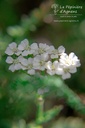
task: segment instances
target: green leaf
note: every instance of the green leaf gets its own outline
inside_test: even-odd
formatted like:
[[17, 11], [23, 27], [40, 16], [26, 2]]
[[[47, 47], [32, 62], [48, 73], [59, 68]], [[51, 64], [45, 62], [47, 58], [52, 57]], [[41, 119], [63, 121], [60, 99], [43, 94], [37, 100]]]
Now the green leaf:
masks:
[[55, 86], [56, 88], [57, 93], [59, 97], [64, 98], [65, 98], [65, 99], [67, 102], [69, 106], [83, 114], [85, 114], [85, 106], [82, 102], [81, 100], [76, 93], [71, 90], [63, 81], [64, 80], [60, 80], [62, 79], [56, 77], [52, 77], [48, 76], [49, 77], [45, 78], [46, 83], [50, 86]]
[[49, 121], [59, 114], [63, 107], [61, 106], [57, 106], [52, 109], [45, 112], [44, 113], [42, 117], [38, 117], [40, 118], [36, 120], [36, 121], [37, 124], [41, 124]]
[[63, 107], [61, 106], [56, 106], [56, 107], [52, 109], [47, 111], [47, 112], [44, 113], [44, 116], [45, 122], [49, 121], [59, 114]]

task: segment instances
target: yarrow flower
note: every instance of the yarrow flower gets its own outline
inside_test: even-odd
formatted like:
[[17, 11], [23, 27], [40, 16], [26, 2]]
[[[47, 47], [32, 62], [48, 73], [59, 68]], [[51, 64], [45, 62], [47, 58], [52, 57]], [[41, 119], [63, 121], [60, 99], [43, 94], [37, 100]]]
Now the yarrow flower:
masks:
[[65, 52], [65, 48], [62, 46], [61, 46], [57, 49], [54, 48], [54, 46], [50, 46], [50, 47], [49, 51], [48, 51], [52, 59], [60, 57], [58, 56], [61, 55]]
[[29, 75], [33, 75], [37, 72], [44, 71], [46, 71], [44, 72], [50, 75], [58, 75], [62, 77], [62, 79], [66, 79], [70, 78], [73, 73], [77, 72], [77, 67], [81, 66], [80, 61], [76, 55], [72, 52], [68, 55], [65, 52], [65, 48], [63, 46], [59, 46], [57, 50], [54, 46], [50, 46], [46, 44], [40, 43], [39, 44], [35, 43], [34, 43], [30, 45], [28, 40], [26, 39], [25, 39], [17, 46], [18, 45], [14, 42], [12, 42], [7, 48], [5, 52], [8, 56], [6, 60], [7, 63], [10, 64], [9, 69], [10, 70], [13, 72], [17, 70], [22, 70], [26, 71]]
[[20, 65], [21, 59], [23, 57], [20, 56], [15, 59], [14, 59], [10, 56], [8, 56], [6, 60], [7, 63], [12, 65], [9, 66], [9, 71], [10, 69], [13, 73], [15, 70], [20, 70], [22, 66], [21, 63]]
[[33, 66], [33, 63], [34, 59], [33, 58], [29, 58], [27, 59], [23, 58], [21, 62], [22, 66], [23, 64], [22, 68], [23, 70], [27, 70], [27, 73], [31, 75], [34, 75], [35, 74], [35, 70]]
[[80, 65], [80, 61], [76, 55], [72, 52], [72, 54], [71, 52], [68, 56], [66, 53], [59, 57], [61, 58], [59, 60], [61, 67], [63, 70], [62, 78], [64, 79], [69, 78], [71, 77], [71, 73], [75, 73], [77, 70], [77, 66], [78, 68], [81, 64]]
[[62, 73], [62, 69], [58, 66], [60, 66], [58, 61], [54, 61], [53, 63], [50, 61], [49, 60], [46, 64], [47, 73], [51, 75], [55, 75], [56, 74], [61, 75]]
[[17, 45], [15, 42], [13, 42], [10, 44], [9, 45], [6, 50], [5, 52], [7, 55], [11, 55], [16, 54], [17, 56], [21, 54], [21, 52], [22, 51], [18, 50]]
[[22, 52], [22, 56], [26, 56], [33, 53], [34, 50], [32, 50], [30, 45], [29, 44], [28, 40], [26, 39], [22, 41], [21, 40], [21, 44], [19, 44], [18, 49]]
[[45, 54], [45, 53], [41, 55], [37, 55], [34, 59], [34, 63], [33, 64], [35, 69], [43, 71], [45, 70], [45, 65], [48, 59], [48, 54]]
[[48, 52], [49, 48], [49, 46], [47, 44], [39, 43], [39, 47], [37, 43], [33, 43], [31, 46], [32, 50], [36, 51], [34, 53], [34, 55], [40, 55]]

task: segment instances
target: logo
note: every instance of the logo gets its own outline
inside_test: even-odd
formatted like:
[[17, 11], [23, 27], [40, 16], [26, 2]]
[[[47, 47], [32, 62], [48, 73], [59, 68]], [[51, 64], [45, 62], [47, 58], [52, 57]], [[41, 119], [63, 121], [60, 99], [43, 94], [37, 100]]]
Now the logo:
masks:
[[81, 5], [61, 5], [54, 3], [51, 5], [52, 11], [52, 15], [54, 15], [54, 18], [58, 18], [56, 19], [58, 20], [54, 19], [54, 21], [59, 22], [59, 21], [64, 22], [64, 21], [67, 22], [79, 22], [80, 16], [82, 16], [81, 11], [83, 8]]
[[51, 5], [52, 10], [53, 8], [54, 14], [55, 16], [57, 14], [59, 10], [58, 11], [59, 5], [54, 3], [54, 4]]

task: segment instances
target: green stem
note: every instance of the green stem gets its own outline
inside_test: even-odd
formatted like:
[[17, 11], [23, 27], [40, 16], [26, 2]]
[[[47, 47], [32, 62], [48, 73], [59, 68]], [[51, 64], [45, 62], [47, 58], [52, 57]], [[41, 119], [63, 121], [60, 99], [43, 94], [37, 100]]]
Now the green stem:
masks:
[[44, 100], [42, 95], [41, 94], [38, 98], [38, 106], [37, 119], [37, 123], [40, 123], [44, 117], [43, 116], [43, 110], [44, 104]]

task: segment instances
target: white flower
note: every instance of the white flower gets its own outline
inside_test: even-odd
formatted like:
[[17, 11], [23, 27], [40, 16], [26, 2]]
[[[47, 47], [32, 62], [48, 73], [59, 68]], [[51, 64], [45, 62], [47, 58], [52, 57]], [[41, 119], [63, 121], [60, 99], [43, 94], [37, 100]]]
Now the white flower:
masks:
[[35, 74], [35, 70], [33, 66], [34, 59], [32, 58], [27, 59], [23, 58], [21, 62], [21, 63], [24, 67], [25, 68], [21, 67], [25, 70], [29, 70], [26, 72], [31, 75], [34, 75]]
[[67, 79], [71, 77], [71, 74], [69, 72], [65, 72], [64, 74], [63, 72], [62, 79], [66, 80], [64, 79]]
[[[65, 52], [65, 48], [62, 46], [58, 47], [58, 49], [55, 49], [54, 46], [48, 46], [47, 44], [39, 43], [41, 44], [34, 43], [30, 45], [27, 39], [24, 39], [19, 45], [17, 48], [17, 44], [14, 42], [10, 43], [5, 52], [5, 53], [9, 55], [6, 60], [7, 63], [10, 64], [9, 69], [10, 70], [13, 72], [16, 70], [21, 70], [19, 69], [26, 70], [28, 74], [33, 75], [34, 75], [36, 70], [40, 70], [42, 71], [46, 70], [48, 74], [53, 75], [58, 74], [56, 75], [61, 75], [63, 79], [66, 79], [71, 77], [71, 73], [75, 73], [77, 71], [77, 67], [81, 66], [80, 61], [76, 55], [72, 52], [68, 55]], [[16, 59], [14, 59], [10, 56], [14, 54], [18, 56]], [[31, 54], [33, 58], [29, 58], [25, 57], [25, 58], [23, 57], [29, 55]], [[57, 60], [55, 61], [52, 59], [54, 59], [57, 58]], [[22, 55], [22, 56], [20, 55], [21, 53]], [[51, 61], [52, 60], [52, 63]]]
[[38, 53], [38, 44], [37, 43], [33, 43], [31, 46], [31, 49], [34, 50], [34, 53], [32, 54], [37, 55]]
[[80, 60], [78, 58], [74, 53], [70, 53], [69, 56], [65, 53], [61, 56], [60, 55], [60, 59], [59, 59], [62, 70], [63, 68], [62, 78], [65, 79], [70, 78], [71, 77], [71, 73], [75, 73], [77, 70], [77, 66], [78, 68], [81, 64], [80, 65]]
[[20, 55], [18, 58], [14, 59], [12, 57], [8, 56], [6, 60], [7, 63], [12, 65], [9, 66], [9, 71], [10, 69], [13, 73], [15, 70], [20, 70], [22, 67], [21, 63], [20, 63], [22, 59], [22, 57]]
[[48, 52], [50, 55], [52, 59], [57, 58], [58, 58], [58, 54], [57, 49], [54, 48], [54, 46], [50, 46], [50, 48]]
[[62, 45], [58, 47], [58, 54], [61, 55], [65, 52], [65, 49]]
[[39, 47], [37, 43], [33, 43], [31, 46], [31, 47], [34, 51], [34, 55], [42, 54], [47, 53], [48, 49], [49, 51], [49, 46], [47, 44], [39, 43]]
[[54, 48], [54, 46], [50, 46], [49, 50], [48, 51], [48, 52], [50, 55], [52, 59], [60, 57], [58, 56], [61, 55], [65, 52], [65, 48], [62, 46], [61, 46], [57, 49]]
[[39, 54], [43, 54], [43, 53], [48, 51], [49, 47], [47, 44], [40, 43], [39, 46], [38, 52]]
[[33, 53], [35, 51], [33, 50], [32, 50], [27, 39], [23, 39], [25, 40], [21, 41], [21, 43], [18, 47], [18, 49], [22, 51], [22, 56], [26, 56]]
[[55, 75], [56, 74], [61, 75], [63, 71], [62, 68], [59, 67], [59, 62], [58, 61], [54, 61], [53, 63], [50, 61], [49, 60], [46, 64], [47, 73], [51, 75]]
[[80, 62], [80, 61], [76, 55], [72, 52], [68, 55], [65, 53], [62, 55], [61, 55], [59, 60], [62, 65], [69, 67], [71, 66], [72, 67], [79, 67], [81, 65]]
[[5, 53], [8, 55], [14, 55], [12, 54], [20, 55], [22, 53], [20, 52], [22, 51], [18, 50], [17, 45], [15, 42], [13, 42], [10, 44], [9, 45], [6, 50]]
[[61, 66], [62, 71], [62, 75], [61, 73], [63, 79], [67, 79], [71, 77], [71, 73], [75, 73], [77, 71], [76, 67], [69, 67], [63, 66], [62, 68]]
[[33, 64], [35, 69], [44, 71], [45, 70], [45, 66], [46, 62], [48, 59], [48, 54], [44, 54], [40, 55], [37, 55], [34, 59], [34, 63]]

